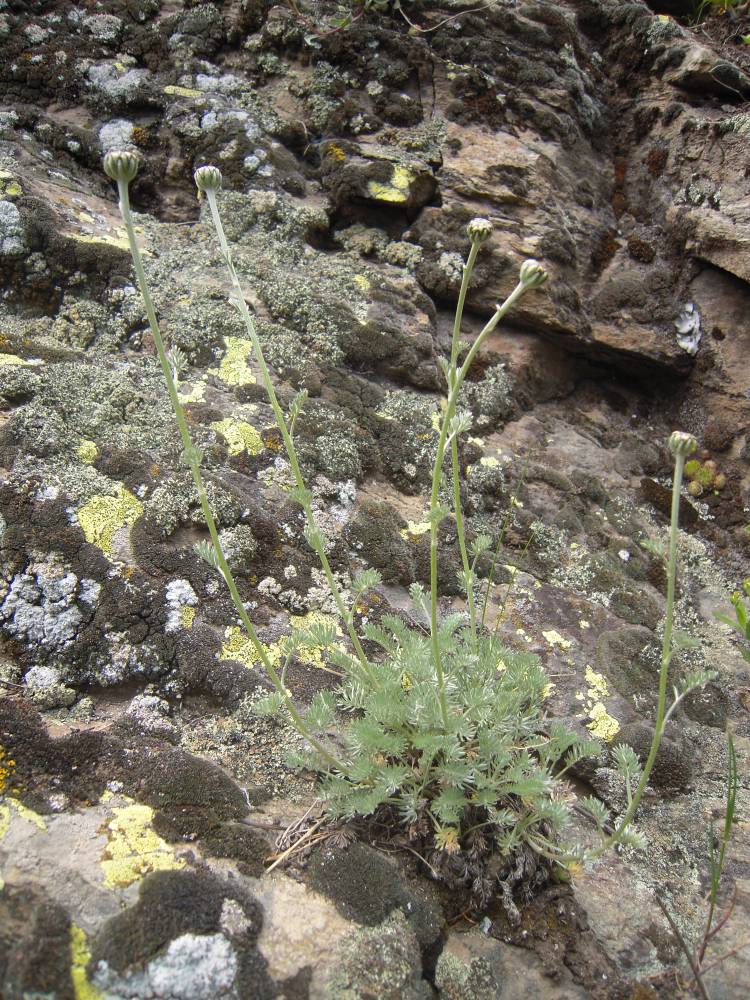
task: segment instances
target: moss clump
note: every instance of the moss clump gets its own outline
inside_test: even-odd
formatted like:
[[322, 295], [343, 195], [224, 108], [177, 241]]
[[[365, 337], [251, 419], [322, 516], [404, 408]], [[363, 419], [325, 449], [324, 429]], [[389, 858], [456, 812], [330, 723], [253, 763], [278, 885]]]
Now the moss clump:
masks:
[[[234, 984], [236, 995], [268, 1000], [277, 993], [266, 970], [266, 963], [257, 951], [256, 944], [263, 922], [262, 908], [248, 892], [209, 873], [186, 870], [154, 873], [140, 883], [138, 903], [104, 923], [91, 945], [92, 956], [89, 965], [94, 986], [121, 975], [136, 985], [139, 972], [151, 961], [162, 955], [172, 941], [185, 935], [203, 936], [206, 945], [209, 936], [223, 933], [222, 916], [229, 908], [237, 914], [239, 930], [231, 935], [232, 949], [238, 959]], [[180, 995], [189, 995], [189, 985], [183, 981]]]
[[251, 877], [260, 877], [264, 874], [266, 860], [271, 850], [271, 844], [259, 834], [250, 828], [236, 824], [224, 823], [207, 834], [200, 842], [201, 851], [218, 858], [226, 858], [237, 862], [241, 874]]
[[649, 629], [636, 625], [629, 625], [618, 629], [603, 632], [599, 638], [597, 646], [597, 661], [599, 668], [608, 678], [622, 696], [630, 697], [636, 694], [640, 697], [647, 697], [655, 702], [658, 683], [658, 672], [656, 668], [659, 657], [659, 650], [653, 634]]
[[385, 859], [381, 854], [362, 844], [356, 843], [342, 851], [320, 850], [313, 857], [308, 870], [311, 887], [332, 899], [339, 912], [348, 919], [370, 926], [379, 924], [396, 910], [403, 914], [419, 945], [425, 948], [434, 943], [440, 935], [443, 919], [442, 912], [436, 901], [421, 888], [410, 888], [399, 868]]

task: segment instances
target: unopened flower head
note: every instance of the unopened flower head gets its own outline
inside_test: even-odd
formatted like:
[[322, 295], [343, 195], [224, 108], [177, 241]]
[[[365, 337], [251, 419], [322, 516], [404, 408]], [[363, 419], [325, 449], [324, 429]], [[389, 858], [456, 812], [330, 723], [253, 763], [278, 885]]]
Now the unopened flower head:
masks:
[[218, 191], [222, 185], [222, 175], [219, 169], [215, 166], [207, 165], [197, 169], [194, 174], [194, 180], [199, 190], [203, 192], [210, 191]]
[[519, 276], [520, 281], [528, 288], [535, 288], [540, 286], [548, 279], [548, 273], [540, 263], [534, 259], [527, 259], [521, 266]]
[[134, 179], [138, 171], [139, 161], [137, 154], [127, 150], [116, 150], [108, 152], [104, 157], [103, 164], [105, 173], [115, 181], [128, 183]]
[[675, 431], [670, 436], [668, 443], [671, 451], [673, 455], [686, 457], [693, 454], [697, 449], [698, 443], [695, 437], [687, 432]]
[[492, 223], [488, 220], [484, 218], [474, 218], [468, 223], [467, 230], [469, 236], [473, 243], [477, 243], [482, 244], [488, 240], [492, 232]]

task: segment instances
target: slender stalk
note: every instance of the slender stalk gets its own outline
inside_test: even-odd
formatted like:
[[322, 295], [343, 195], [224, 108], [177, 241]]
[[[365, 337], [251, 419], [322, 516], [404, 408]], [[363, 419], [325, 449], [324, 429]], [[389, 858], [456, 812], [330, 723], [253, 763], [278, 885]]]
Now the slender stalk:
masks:
[[377, 673], [369, 662], [348, 614], [328, 560], [322, 541], [316, 541], [320, 536], [302, 475], [292, 437], [287, 426], [285, 416], [277, 397], [254, 324], [243, 295], [242, 287], [238, 278], [219, 212], [215, 190], [209, 188], [206, 193], [212, 219], [234, 292], [235, 301], [246, 327], [261, 374], [263, 384], [279, 428], [299, 493], [299, 501], [303, 510], [315, 551], [320, 561], [330, 591], [334, 599], [339, 615], [344, 622], [358, 659], [364, 671], [376, 687], [381, 687]]
[[662, 646], [657, 707], [654, 736], [649, 754], [643, 768], [637, 788], [619, 825], [612, 834], [597, 847], [588, 852], [587, 858], [594, 859], [600, 856], [621, 839], [625, 831], [630, 824], [639, 806], [658, 753], [668, 714], [666, 708], [666, 699], [672, 640], [678, 535], [680, 492], [686, 455], [678, 451], [675, 456], [670, 525], [667, 591], [667, 604]]
[[431, 645], [438, 687], [441, 715], [444, 727], [448, 729], [448, 712], [445, 691], [445, 682], [438, 633], [437, 596], [437, 565], [440, 479], [444, 460], [450, 421], [450, 414], [455, 406], [459, 391], [477, 353], [486, 339], [502, 318], [529, 287], [528, 283], [520, 280], [507, 299], [500, 305], [478, 336], [469, 351], [451, 386], [445, 411], [441, 425], [433, 471], [430, 505], [430, 547]]
[[225, 557], [219, 538], [215, 520], [209, 505], [199, 464], [199, 453], [192, 443], [184, 411], [180, 401], [148, 286], [134, 229], [130, 207], [128, 183], [124, 180], [117, 179], [121, 213], [126, 230], [137, 279], [144, 303], [149, 324], [183, 446], [185, 460], [189, 466], [198, 495], [201, 508], [217, 558], [218, 567], [227, 585], [238, 615], [258, 658], [278, 693], [283, 697], [288, 712], [298, 731], [330, 765], [345, 772], [345, 766], [335, 757], [312, 735], [294, 706], [291, 698], [278, 675], [246, 612], [234, 579]]
[[738, 781], [736, 755], [731, 729], [727, 734], [728, 765], [727, 774], [727, 799], [724, 824], [718, 858], [712, 843], [712, 874], [708, 913], [702, 941], [697, 959], [699, 968], [702, 964], [708, 943], [720, 927], [726, 922], [726, 918], [719, 923], [716, 928], [712, 929], [718, 894], [725, 863], [726, 851], [731, 835], [734, 819]]
[[[469, 565], [461, 500], [459, 452], [458, 447], [458, 439], [454, 436], [451, 441], [451, 451], [454, 513], [455, 513], [457, 535], [466, 584], [466, 592], [472, 641], [476, 642], [477, 635], [475, 601], [473, 586], [473, 567]], [[456, 378], [461, 326], [466, 296], [481, 242], [475, 238], [472, 242], [470, 252], [463, 273], [458, 299], [452, 335], [450, 366], [448, 378], [448, 388], [450, 392]], [[448, 414], [449, 421], [456, 413], [456, 402]]]

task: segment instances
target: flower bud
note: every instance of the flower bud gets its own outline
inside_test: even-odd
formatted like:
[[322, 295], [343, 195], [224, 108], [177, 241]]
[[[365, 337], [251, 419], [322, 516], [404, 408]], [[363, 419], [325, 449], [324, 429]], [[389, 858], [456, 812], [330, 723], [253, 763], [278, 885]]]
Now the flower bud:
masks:
[[474, 218], [468, 224], [467, 231], [470, 238], [473, 243], [482, 244], [488, 240], [492, 232], [492, 223], [488, 220], [484, 218]]
[[128, 183], [134, 179], [138, 171], [139, 161], [136, 153], [126, 150], [117, 150], [106, 153], [103, 160], [103, 167], [106, 174], [115, 181]]
[[519, 276], [520, 281], [528, 288], [535, 288], [540, 286], [548, 279], [548, 273], [538, 261], [533, 259], [527, 259], [521, 266]]
[[668, 443], [669, 447], [673, 455], [686, 457], [692, 454], [697, 450], [698, 444], [696, 438], [687, 432], [676, 431], [671, 434]]
[[218, 191], [222, 185], [222, 176], [220, 170], [214, 166], [209, 165], [198, 168], [194, 174], [194, 180], [199, 190], [203, 192], [210, 191]]

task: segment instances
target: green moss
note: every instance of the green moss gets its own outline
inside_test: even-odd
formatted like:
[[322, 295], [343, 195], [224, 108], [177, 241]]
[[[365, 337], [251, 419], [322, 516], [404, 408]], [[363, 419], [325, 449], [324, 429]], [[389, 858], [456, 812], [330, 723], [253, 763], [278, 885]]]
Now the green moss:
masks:
[[407, 916], [408, 925], [423, 948], [436, 941], [440, 934], [443, 921], [442, 911], [434, 898], [420, 887], [410, 887], [398, 866], [389, 862], [378, 852], [362, 844], [356, 843], [342, 851], [320, 850], [313, 856], [308, 869], [310, 884], [315, 890], [331, 898], [339, 912], [348, 919], [371, 926], [377, 925], [397, 909]]

